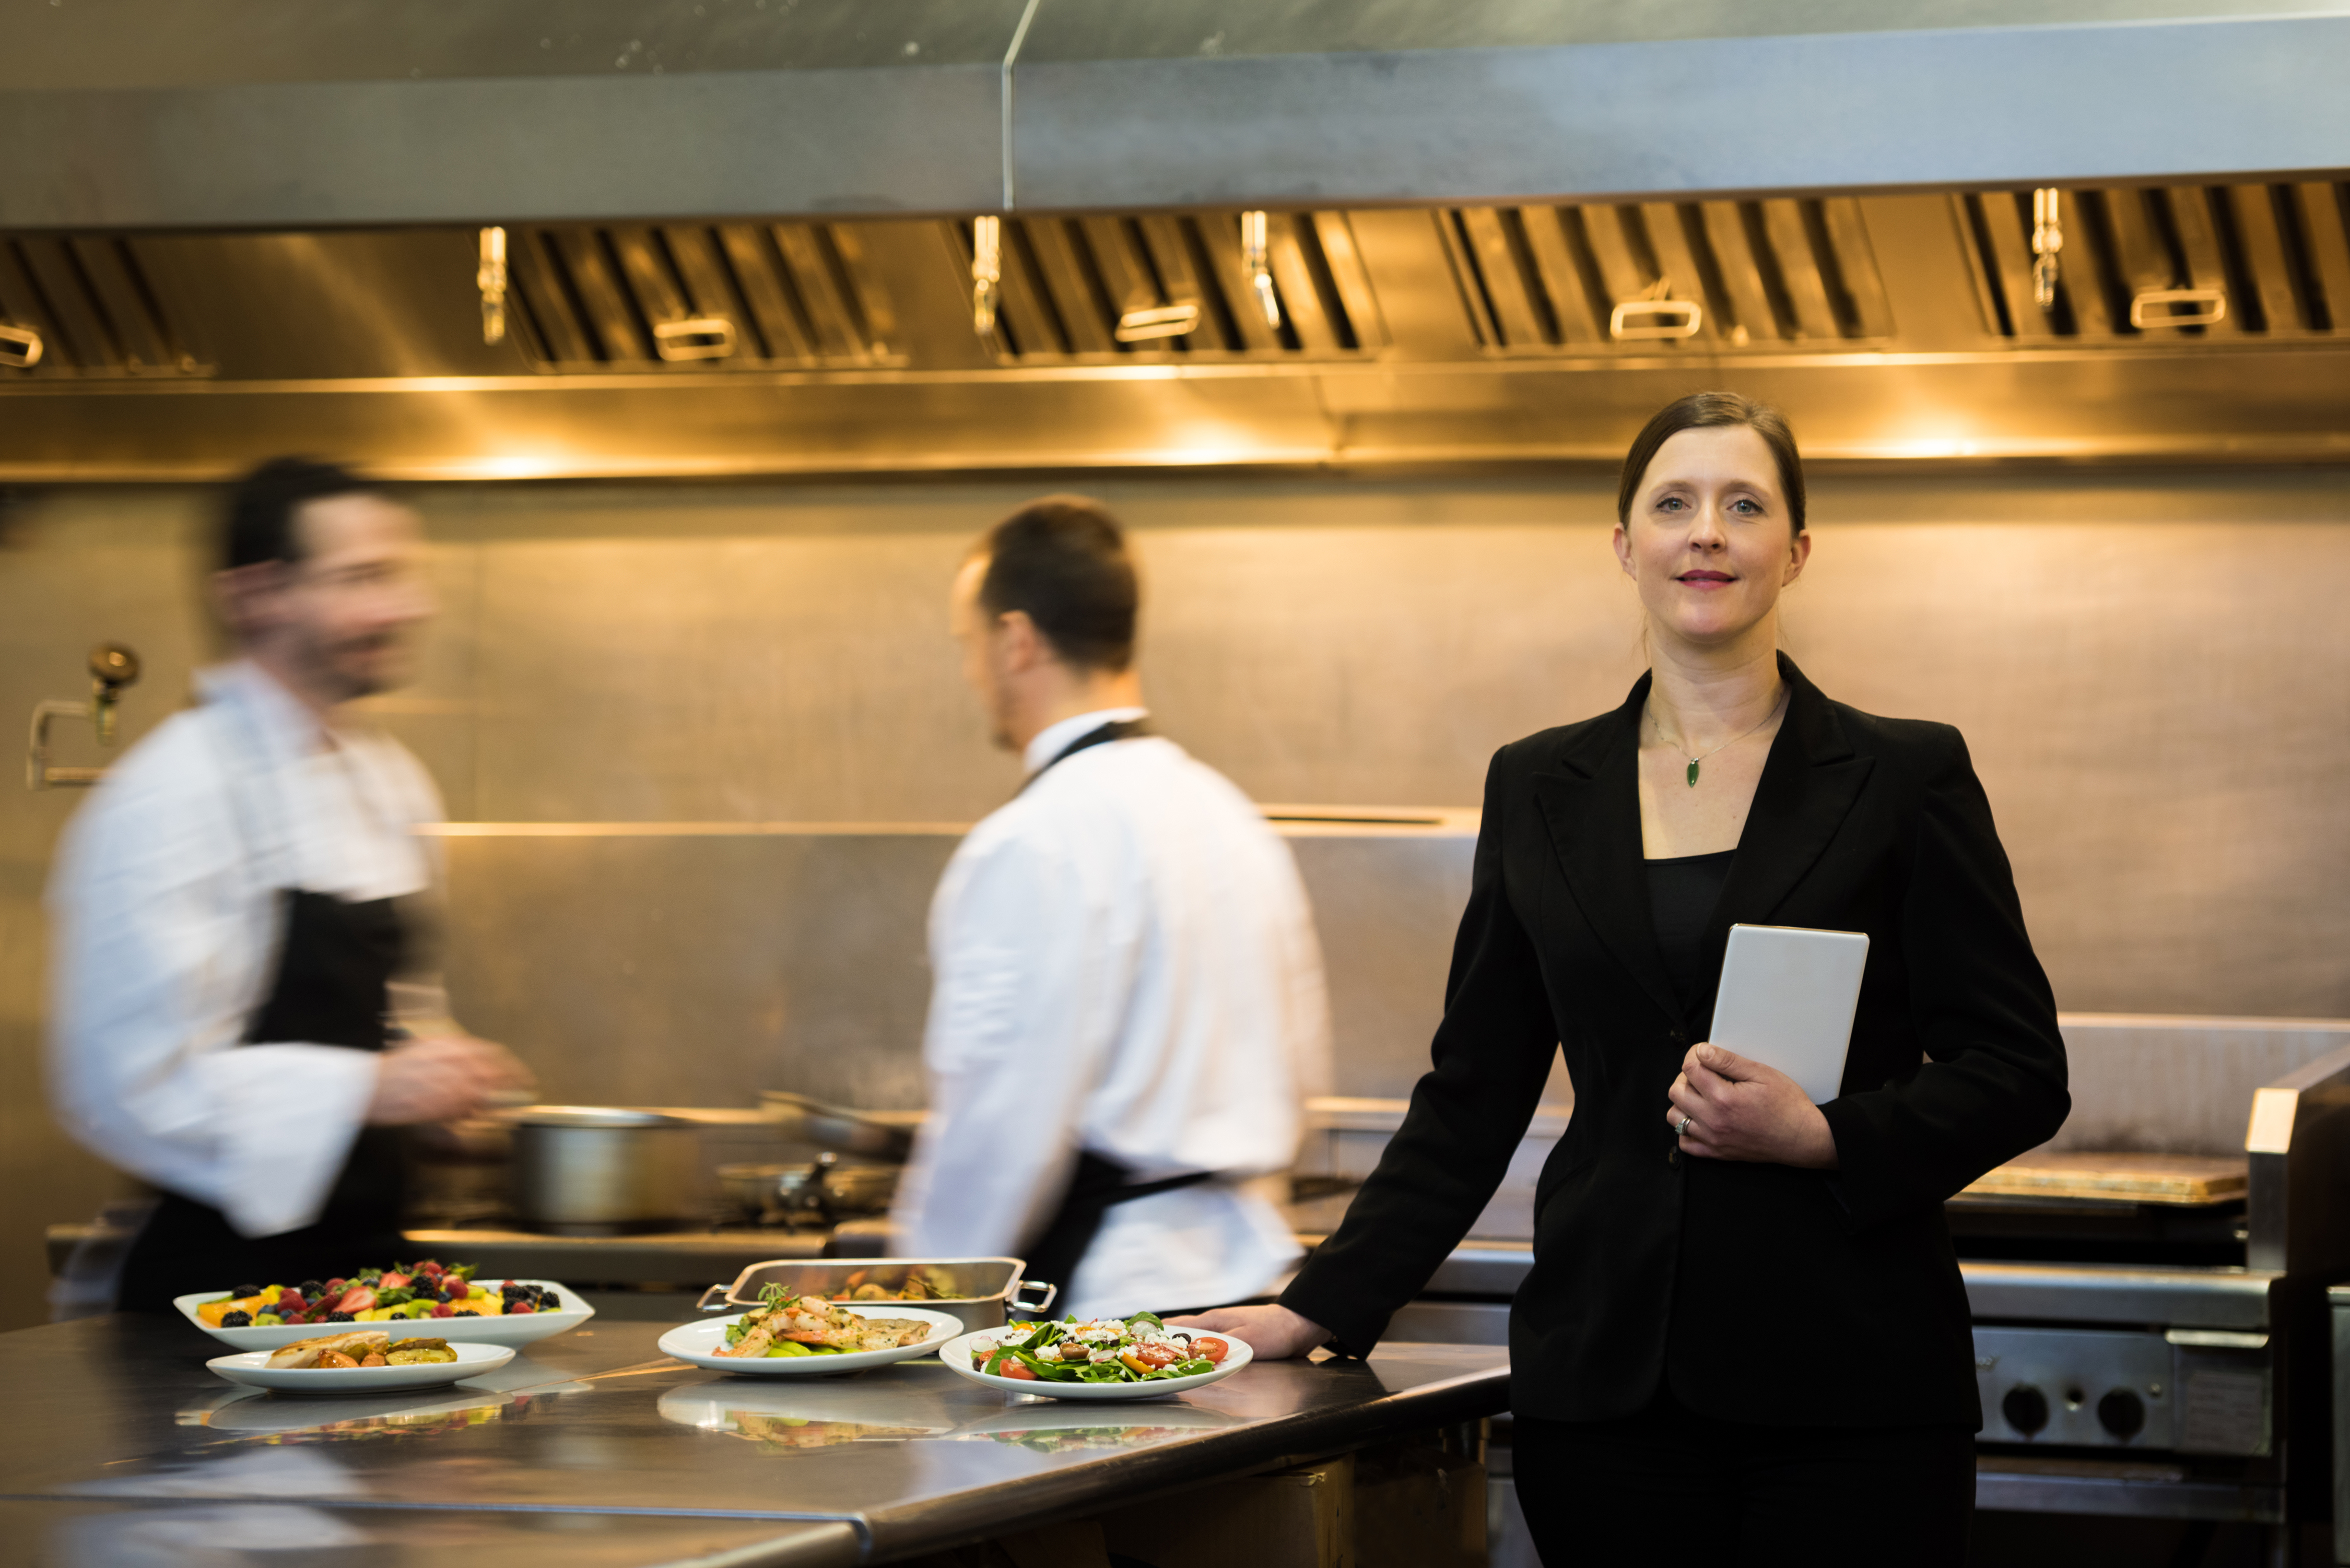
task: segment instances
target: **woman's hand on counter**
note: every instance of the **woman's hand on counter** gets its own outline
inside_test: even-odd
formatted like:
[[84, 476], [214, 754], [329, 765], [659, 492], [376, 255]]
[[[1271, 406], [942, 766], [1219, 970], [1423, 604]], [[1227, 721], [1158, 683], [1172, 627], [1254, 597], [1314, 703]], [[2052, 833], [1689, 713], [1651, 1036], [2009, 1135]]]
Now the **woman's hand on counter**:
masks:
[[377, 1085], [366, 1118], [374, 1125], [400, 1126], [452, 1120], [475, 1115], [496, 1096], [530, 1085], [529, 1071], [502, 1046], [466, 1034], [449, 1034], [412, 1040], [383, 1053]]
[[1172, 1326], [1230, 1334], [1242, 1340], [1258, 1359], [1284, 1359], [1304, 1355], [1321, 1345], [1332, 1336], [1329, 1330], [1277, 1303], [1219, 1308], [1165, 1320]]
[[1679, 1147], [1686, 1153], [1712, 1158], [1782, 1164], [1804, 1168], [1835, 1169], [1839, 1163], [1832, 1132], [1825, 1116], [1798, 1084], [1783, 1073], [1707, 1042], [1692, 1045], [1669, 1094], [1668, 1123], [1680, 1132]]

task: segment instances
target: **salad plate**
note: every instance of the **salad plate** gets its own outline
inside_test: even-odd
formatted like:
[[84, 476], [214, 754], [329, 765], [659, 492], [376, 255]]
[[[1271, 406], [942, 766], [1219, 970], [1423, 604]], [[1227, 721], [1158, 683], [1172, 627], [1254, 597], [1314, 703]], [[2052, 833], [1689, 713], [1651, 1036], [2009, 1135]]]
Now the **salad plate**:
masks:
[[[511, 1315], [421, 1318], [375, 1325], [442, 1335], [462, 1332], [469, 1344], [520, 1346], [582, 1325], [596, 1315], [595, 1308], [568, 1288], [551, 1281], [523, 1281], [556, 1294], [561, 1310]], [[371, 1326], [360, 1324], [293, 1324], [222, 1328], [203, 1323], [197, 1309], [220, 1299], [224, 1293], [217, 1290], [175, 1296], [172, 1304], [191, 1324], [233, 1350], [266, 1352], [341, 1328]]]
[[456, 1354], [456, 1361], [356, 1367], [269, 1367], [267, 1350], [246, 1351], [207, 1360], [207, 1368], [232, 1382], [274, 1391], [351, 1396], [445, 1386], [504, 1367], [516, 1354], [511, 1346], [451, 1341], [448, 1347]]
[[715, 1371], [755, 1376], [822, 1376], [857, 1371], [929, 1355], [964, 1328], [961, 1320], [949, 1313], [891, 1303], [827, 1303], [832, 1310], [857, 1317], [921, 1322], [928, 1329], [923, 1337], [911, 1344], [868, 1351], [799, 1355], [736, 1357], [716, 1354], [727, 1346], [727, 1329], [753, 1314], [702, 1320], [671, 1329], [656, 1342], [659, 1351], [691, 1365]]
[[950, 1370], [975, 1384], [1003, 1392], [1076, 1401], [1127, 1401], [1156, 1399], [1210, 1386], [1229, 1376], [1249, 1364], [1253, 1355], [1246, 1343], [1224, 1332], [1209, 1336], [1223, 1341], [1229, 1348], [1222, 1361], [1210, 1370], [1191, 1376], [1131, 1381], [1069, 1382], [1010, 1377], [980, 1370], [980, 1364], [996, 1348], [1025, 1339], [1043, 1324], [1032, 1323], [968, 1333], [939, 1347], [938, 1355]]

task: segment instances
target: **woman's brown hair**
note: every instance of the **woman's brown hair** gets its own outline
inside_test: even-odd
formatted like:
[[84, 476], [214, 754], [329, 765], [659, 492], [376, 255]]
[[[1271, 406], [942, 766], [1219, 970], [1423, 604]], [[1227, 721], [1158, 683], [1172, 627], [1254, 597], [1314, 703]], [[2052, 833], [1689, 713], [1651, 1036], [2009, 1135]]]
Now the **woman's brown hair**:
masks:
[[1784, 417], [1776, 409], [1731, 392], [1706, 391], [1689, 394], [1666, 406], [1649, 420], [1631, 443], [1621, 474], [1618, 497], [1618, 523], [1628, 526], [1629, 513], [1649, 465], [1664, 441], [1685, 430], [1739, 426], [1753, 430], [1772, 451], [1790, 513], [1793, 533], [1800, 534], [1805, 527], [1806, 495], [1801, 460], [1794, 437]]

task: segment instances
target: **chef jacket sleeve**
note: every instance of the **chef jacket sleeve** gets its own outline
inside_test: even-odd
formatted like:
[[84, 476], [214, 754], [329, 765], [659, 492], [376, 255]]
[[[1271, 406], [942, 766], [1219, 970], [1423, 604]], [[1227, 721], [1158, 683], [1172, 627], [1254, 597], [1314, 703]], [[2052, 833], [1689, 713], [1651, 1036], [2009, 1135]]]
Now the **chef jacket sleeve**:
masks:
[[933, 990], [925, 1043], [931, 1107], [893, 1219], [900, 1251], [920, 1256], [1015, 1254], [1040, 1233], [1057, 1209], [1078, 1154], [1083, 1110], [1116, 1039], [1118, 1001], [1129, 991], [1134, 945], [1073, 854], [1046, 836], [1005, 833], [971, 846], [942, 885], [932, 929]]
[[1503, 867], [1511, 751], [1505, 747], [1490, 768], [1470, 895], [1457, 935], [1441, 1021], [1433, 1039], [1431, 1069], [1414, 1086], [1407, 1115], [1335, 1234], [1315, 1251], [1280, 1300], [1282, 1304], [1332, 1331], [1334, 1344], [1349, 1354], [1368, 1355], [1395, 1311], [1417, 1294], [1477, 1219], [1498, 1188], [1534, 1113], [1557, 1049], [1557, 1032], [1536, 954], [1510, 900]]
[[1948, 749], [1924, 786], [1912, 869], [1901, 916], [1913, 1019], [1929, 1061], [1915, 1075], [1877, 1089], [1841, 1096], [1821, 1106], [1835, 1142], [1839, 1169], [1832, 1183], [1856, 1231], [1904, 1211], [1939, 1204], [1993, 1167], [2054, 1137], [2069, 1110], [2066, 1060], [2052, 989], [2031, 945], [2010, 866], [1961, 736], [1950, 729]]
[[101, 786], [70, 828], [51, 893], [53, 922], [51, 1066], [53, 1100], [63, 1125], [91, 1150], [159, 1186], [215, 1207], [244, 1235], [273, 1235], [316, 1221], [361, 1124], [378, 1080], [375, 1058], [359, 1051], [301, 1044], [239, 1044], [245, 1023], [275, 963], [275, 896], [249, 887], [234, 826], [221, 793], [146, 786], [170, 769], [168, 754], [150, 753], [151, 766]]

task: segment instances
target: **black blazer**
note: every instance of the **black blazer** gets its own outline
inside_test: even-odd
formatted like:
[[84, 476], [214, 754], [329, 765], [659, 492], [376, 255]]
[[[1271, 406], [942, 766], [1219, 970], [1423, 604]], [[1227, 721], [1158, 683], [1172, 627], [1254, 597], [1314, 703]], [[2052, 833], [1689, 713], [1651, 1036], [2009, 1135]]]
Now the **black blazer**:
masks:
[[1720, 1418], [1791, 1425], [1981, 1424], [1968, 1307], [1941, 1202], [1991, 1168], [2053, 1137], [2070, 1106], [2052, 990], [2027, 939], [2010, 867], [1960, 735], [1949, 725], [1874, 717], [1827, 699], [1782, 656], [1791, 704], [1764, 766], [1727, 886], [1706, 929], [1704, 973], [1718, 975], [1730, 924], [1762, 923], [1866, 931], [1872, 940], [1841, 1095], [1825, 1106], [1841, 1163], [1835, 1173], [1682, 1156], [1665, 1118], [1668, 1088], [1711, 1017], [1713, 981], [1683, 1007], [1667, 981], [1647, 898], [1637, 786], [1638, 723], [1650, 682], [1645, 675], [1617, 711], [1523, 739], [1496, 753], [1431, 1069], [1416, 1085], [1406, 1120], [1345, 1219], [1281, 1299], [1362, 1354], [1461, 1238], [1498, 1186], [1561, 1046], [1576, 1094], [1571, 1122], [1537, 1180], [1534, 1265], [1512, 1308], [1513, 1408], [1528, 1417], [1589, 1422], [1638, 1412], [1664, 1383], [1686, 1407]]

